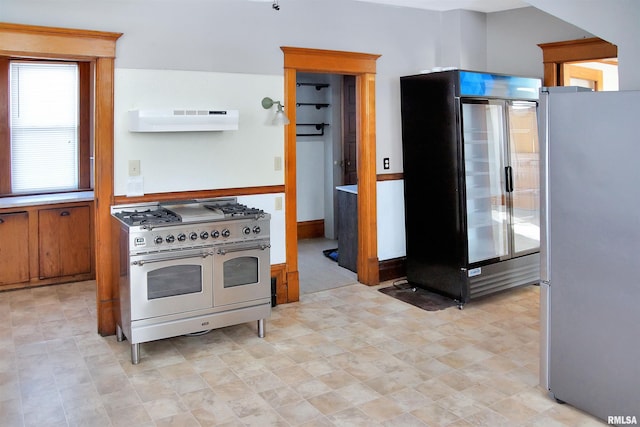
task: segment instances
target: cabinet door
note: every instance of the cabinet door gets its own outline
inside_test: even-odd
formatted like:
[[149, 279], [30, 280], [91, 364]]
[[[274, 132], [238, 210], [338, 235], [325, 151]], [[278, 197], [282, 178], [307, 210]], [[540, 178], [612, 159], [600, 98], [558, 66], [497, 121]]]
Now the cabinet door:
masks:
[[30, 280], [29, 267], [29, 253], [28, 245], [29, 241], [28, 222], [28, 212], [17, 212], [15, 213], [0, 214], [0, 285], [5, 284], [26, 282]]
[[39, 275], [41, 279], [53, 277], [67, 276], [91, 272], [91, 251], [90, 210], [89, 206], [67, 208], [45, 209], [39, 211], [38, 223], [39, 231]]

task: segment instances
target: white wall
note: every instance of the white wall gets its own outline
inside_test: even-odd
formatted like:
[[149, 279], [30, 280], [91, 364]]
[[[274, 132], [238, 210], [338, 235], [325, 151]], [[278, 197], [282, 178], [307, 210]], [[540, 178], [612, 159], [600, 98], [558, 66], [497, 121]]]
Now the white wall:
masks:
[[489, 71], [498, 71], [502, 73], [542, 78], [544, 74], [542, 52], [538, 44], [592, 37], [593, 35], [535, 8], [524, 8], [507, 11], [487, 14], [487, 62]]
[[[284, 181], [283, 170], [275, 171], [273, 159], [284, 156], [282, 141], [284, 137], [284, 127], [268, 124], [275, 110], [264, 110], [260, 101], [265, 95], [280, 100], [283, 95], [283, 78], [278, 76], [251, 75], [235, 73], [220, 73], [196, 71], [115, 69], [114, 138], [115, 195], [125, 195], [129, 160], [140, 160], [141, 174], [144, 178], [144, 193], [151, 193], [247, 187], [265, 185], [281, 185]], [[137, 109], [230, 109], [239, 111], [239, 129], [235, 131], [205, 132], [195, 132], [137, 133], [128, 131], [127, 111]]]
[[487, 71], [486, 14], [482, 13], [462, 10], [455, 10], [441, 13], [440, 29], [442, 36], [442, 42], [439, 48], [437, 58], [438, 66], [483, 71]]
[[[273, 11], [270, 3], [239, 0], [2, 0], [1, 20], [6, 22], [120, 32], [124, 33], [117, 43], [115, 100], [116, 104], [115, 186], [117, 195], [126, 193], [127, 163], [129, 159], [139, 159], [147, 193], [193, 189], [282, 184], [283, 174], [273, 170], [273, 157], [283, 153], [282, 130], [263, 125], [268, 112], [261, 110], [260, 101], [264, 96], [279, 97], [283, 92], [283, 56], [280, 46], [294, 46], [378, 54], [376, 82], [376, 162], [379, 173], [402, 173], [402, 154], [399, 77], [443, 65], [445, 53], [465, 67], [486, 69], [495, 72], [542, 76], [541, 54], [536, 43], [569, 39], [583, 31], [531, 8], [485, 16], [472, 12], [442, 13], [343, 0], [299, 0], [282, 2], [280, 11]], [[133, 135], [124, 130], [123, 114], [128, 108], [158, 107], [160, 103], [235, 108], [240, 109], [240, 131], [202, 136], [184, 134], [180, 137]], [[402, 205], [398, 184], [379, 185], [378, 206], [378, 248], [381, 261], [404, 254], [404, 224], [399, 215]], [[284, 242], [284, 226], [280, 231], [275, 225], [272, 235]], [[390, 170], [383, 170], [382, 160], [390, 157]], [[443, 20], [453, 19], [457, 27], [443, 26]], [[479, 53], [486, 48], [486, 59]]]
[[561, 1], [553, 0], [526, 0], [532, 5], [593, 33], [593, 34], [618, 46], [619, 72], [619, 85], [621, 90], [640, 90], [640, 74], [637, 70], [640, 66], [640, 18], [640, 2], [636, 0], [565, 0]]

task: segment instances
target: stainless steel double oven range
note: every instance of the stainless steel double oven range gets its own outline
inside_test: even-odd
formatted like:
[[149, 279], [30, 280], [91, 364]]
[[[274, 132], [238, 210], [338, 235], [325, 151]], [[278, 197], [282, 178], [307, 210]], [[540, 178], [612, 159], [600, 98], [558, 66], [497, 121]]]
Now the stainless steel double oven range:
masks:
[[116, 330], [118, 342], [127, 338], [131, 344], [131, 362], [136, 365], [140, 359], [140, 343], [187, 334], [191, 334], [231, 325], [257, 321], [258, 336], [264, 337], [265, 323], [271, 312], [269, 213], [237, 203], [236, 197], [210, 199], [147, 203], [115, 206], [111, 207], [114, 237], [120, 246], [119, 269], [120, 318]]

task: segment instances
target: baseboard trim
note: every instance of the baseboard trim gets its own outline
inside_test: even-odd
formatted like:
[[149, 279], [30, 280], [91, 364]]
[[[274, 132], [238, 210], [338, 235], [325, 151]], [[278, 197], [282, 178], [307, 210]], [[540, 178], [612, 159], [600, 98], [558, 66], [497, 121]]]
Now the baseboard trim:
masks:
[[320, 220], [315, 220], [298, 222], [297, 224], [298, 240], [302, 239], [315, 238], [319, 238], [324, 237], [324, 219], [318, 219]]
[[406, 277], [406, 257], [397, 258], [381, 261], [379, 261], [379, 278], [380, 282], [391, 280], [403, 277]]

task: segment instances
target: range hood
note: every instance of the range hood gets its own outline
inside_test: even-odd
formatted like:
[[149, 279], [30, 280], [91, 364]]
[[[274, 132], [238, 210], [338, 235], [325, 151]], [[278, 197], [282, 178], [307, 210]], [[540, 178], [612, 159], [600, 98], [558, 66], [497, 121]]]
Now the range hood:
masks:
[[239, 114], [237, 110], [216, 110], [180, 109], [167, 109], [165, 110], [132, 110], [128, 112], [129, 126], [129, 132], [181, 132], [204, 131], [215, 131], [238, 130]]

